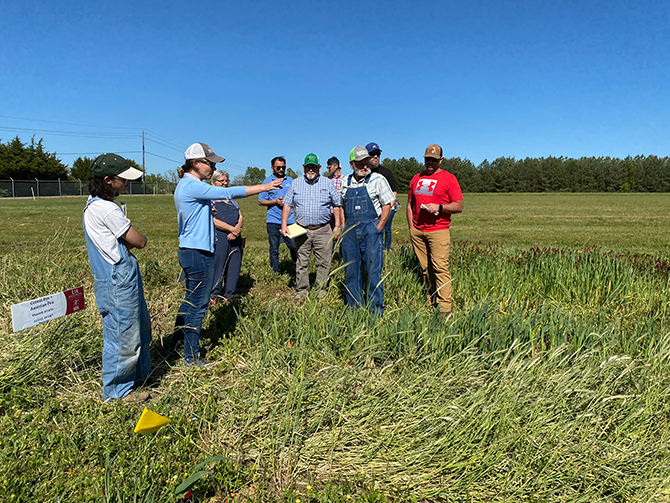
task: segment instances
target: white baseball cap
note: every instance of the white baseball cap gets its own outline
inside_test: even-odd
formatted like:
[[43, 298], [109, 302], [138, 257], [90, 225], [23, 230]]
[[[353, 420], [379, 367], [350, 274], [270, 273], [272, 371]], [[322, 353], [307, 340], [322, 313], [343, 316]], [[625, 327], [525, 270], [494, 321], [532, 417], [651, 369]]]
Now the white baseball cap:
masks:
[[198, 142], [193, 144], [189, 146], [185, 153], [185, 160], [194, 159], [200, 159], [204, 158], [211, 162], [218, 163], [225, 161], [223, 157], [216, 155], [210, 146], [206, 144]]

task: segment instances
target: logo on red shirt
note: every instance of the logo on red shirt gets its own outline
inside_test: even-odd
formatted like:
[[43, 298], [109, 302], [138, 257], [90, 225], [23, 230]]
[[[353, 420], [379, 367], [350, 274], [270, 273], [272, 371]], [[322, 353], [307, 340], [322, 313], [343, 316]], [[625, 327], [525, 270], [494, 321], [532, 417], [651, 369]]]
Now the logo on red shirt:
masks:
[[432, 195], [437, 184], [437, 181], [433, 180], [425, 179], [419, 179], [416, 186], [415, 190], [415, 194]]

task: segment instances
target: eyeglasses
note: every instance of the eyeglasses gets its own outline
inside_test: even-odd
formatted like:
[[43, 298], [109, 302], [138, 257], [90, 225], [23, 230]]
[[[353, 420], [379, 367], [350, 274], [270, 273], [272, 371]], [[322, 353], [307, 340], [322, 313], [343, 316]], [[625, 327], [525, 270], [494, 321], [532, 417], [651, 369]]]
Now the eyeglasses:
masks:
[[426, 156], [425, 161], [426, 164], [431, 163], [437, 163], [441, 160], [440, 159], [433, 158], [427, 157]]

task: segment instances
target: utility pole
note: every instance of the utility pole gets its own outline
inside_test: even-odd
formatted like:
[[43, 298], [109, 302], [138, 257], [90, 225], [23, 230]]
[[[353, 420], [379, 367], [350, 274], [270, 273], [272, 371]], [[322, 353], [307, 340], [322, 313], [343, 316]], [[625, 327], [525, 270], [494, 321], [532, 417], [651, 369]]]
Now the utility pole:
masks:
[[143, 172], [142, 177], [143, 191], [143, 195], [145, 192], [145, 175], [146, 171], [145, 164], [145, 132], [143, 129], [142, 134], [142, 168]]

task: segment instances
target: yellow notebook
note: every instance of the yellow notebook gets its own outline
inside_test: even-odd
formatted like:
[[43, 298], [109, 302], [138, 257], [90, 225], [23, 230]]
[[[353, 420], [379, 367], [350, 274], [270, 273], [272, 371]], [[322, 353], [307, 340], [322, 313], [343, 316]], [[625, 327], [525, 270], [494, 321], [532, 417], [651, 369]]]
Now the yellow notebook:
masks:
[[297, 237], [306, 233], [307, 231], [305, 228], [300, 225], [296, 223], [295, 223], [288, 226], [288, 236], [292, 239]]

